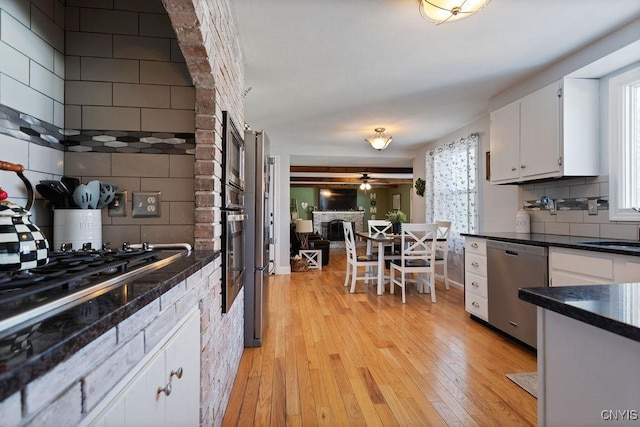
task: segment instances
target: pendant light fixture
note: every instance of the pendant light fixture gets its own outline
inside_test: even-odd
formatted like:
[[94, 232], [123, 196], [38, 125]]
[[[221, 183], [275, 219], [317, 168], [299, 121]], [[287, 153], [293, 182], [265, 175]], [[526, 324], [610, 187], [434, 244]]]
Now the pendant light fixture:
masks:
[[369, 143], [371, 147], [379, 151], [383, 150], [389, 145], [392, 140], [392, 137], [388, 137], [383, 135], [385, 128], [374, 128], [375, 135], [365, 139], [365, 141]]
[[491, 0], [419, 0], [419, 8], [421, 16], [425, 19], [438, 25], [442, 23], [452, 22], [469, 17], [485, 7]]

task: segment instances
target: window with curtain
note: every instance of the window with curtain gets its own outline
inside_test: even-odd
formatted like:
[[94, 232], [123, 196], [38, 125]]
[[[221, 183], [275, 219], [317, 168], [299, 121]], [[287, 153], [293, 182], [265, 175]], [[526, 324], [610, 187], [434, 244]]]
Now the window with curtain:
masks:
[[458, 254], [463, 254], [463, 240], [459, 233], [471, 233], [476, 231], [478, 219], [477, 204], [478, 183], [477, 174], [477, 151], [479, 136], [477, 132], [468, 136], [458, 139], [430, 151], [426, 155], [426, 181], [425, 190], [426, 218], [427, 222], [434, 222], [440, 220], [452, 221], [450, 244], [453, 251]]

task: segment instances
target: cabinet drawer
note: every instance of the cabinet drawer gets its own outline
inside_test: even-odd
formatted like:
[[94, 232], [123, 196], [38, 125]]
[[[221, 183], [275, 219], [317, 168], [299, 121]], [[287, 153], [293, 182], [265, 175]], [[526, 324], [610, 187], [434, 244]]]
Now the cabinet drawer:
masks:
[[587, 276], [595, 278], [601, 278], [610, 280], [614, 280], [614, 261], [612, 255], [585, 254], [578, 251], [573, 252], [568, 251], [553, 250], [550, 255], [550, 266], [552, 270], [559, 270], [578, 274], [583, 276]]
[[487, 278], [470, 272], [466, 272], [465, 275], [465, 291], [469, 292], [487, 299]]
[[464, 245], [466, 253], [473, 253], [482, 255], [486, 255], [486, 239], [481, 239], [465, 237], [465, 241]]
[[487, 265], [486, 256], [476, 254], [472, 253], [466, 253], [465, 256], [465, 272], [470, 272], [482, 276], [487, 277]]
[[465, 292], [465, 310], [470, 313], [488, 322], [488, 300], [473, 293], [469, 292]]

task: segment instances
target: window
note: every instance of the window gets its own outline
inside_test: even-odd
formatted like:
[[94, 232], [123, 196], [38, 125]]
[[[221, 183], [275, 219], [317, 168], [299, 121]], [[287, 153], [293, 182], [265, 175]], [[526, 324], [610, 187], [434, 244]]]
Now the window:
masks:
[[450, 245], [455, 253], [462, 254], [463, 240], [459, 233], [471, 233], [476, 231], [477, 225], [477, 148], [479, 136], [476, 132], [467, 137], [458, 139], [427, 153], [426, 158], [426, 180], [425, 189], [426, 217], [427, 222], [434, 222], [440, 220], [452, 221]]
[[640, 66], [610, 78], [609, 83], [609, 115], [610, 171], [610, 220], [640, 221], [640, 214], [634, 209], [640, 209]]

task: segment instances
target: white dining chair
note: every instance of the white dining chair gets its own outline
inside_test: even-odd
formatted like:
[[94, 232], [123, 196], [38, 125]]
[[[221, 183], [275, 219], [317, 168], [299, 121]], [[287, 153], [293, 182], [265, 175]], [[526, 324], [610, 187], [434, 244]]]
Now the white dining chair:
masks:
[[[402, 223], [401, 240], [401, 255], [399, 260], [392, 260], [390, 264], [390, 293], [393, 294], [395, 286], [399, 286], [402, 290], [402, 302], [406, 303], [406, 287], [409, 280], [409, 275], [419, 275], [415, 282], [423, 286], [423, 289], [429, 289], [431, 296], [431, 302], [436, 303], [435, 288], [435, 259], [438, 224], [410, 223]], [[395, 277], [397, 272], [400, 277]], [[428, 280], [424, 277], [428, 275]]]
[[[357, 252], [353, 230], [351, 222], [344, 221], [343, 226], [345, 239], [346, 257], [346, 270], [344, 286], [351, 284], [350, 292], [354, 294], [357, 280], [362, 280], [367, 283], [376, 279], [377, 270], [376, 268], [378, 261], [376, 256], [370, 254], [358, 256]], [[366, 268], [360, 275], [358, 268]]]
[[436, 247], [436, 257], [435, 259], [436, 265], [442, 265], [445, 288], [450, 290], [448, 274], [448, 253], [449, 241], [451, 226], [451, 221], [437, 221], [436, 223], [438, 227]]
[[[388, 234], [392, 233], [392, 222], [385, 220], [368, 220], [368, 229], [369, 233], [374, 234]], [[372, 255], [373, 251], [371, 241], [367, 241], [367, 253]], [[389, 243], [384, 245], [385, 248], [390, 247], [393, 252], [393, 243]]]

